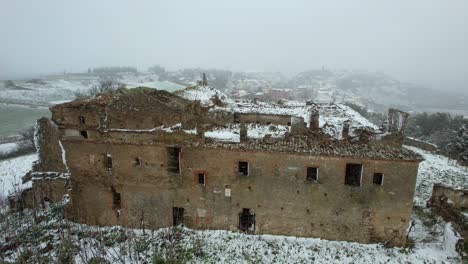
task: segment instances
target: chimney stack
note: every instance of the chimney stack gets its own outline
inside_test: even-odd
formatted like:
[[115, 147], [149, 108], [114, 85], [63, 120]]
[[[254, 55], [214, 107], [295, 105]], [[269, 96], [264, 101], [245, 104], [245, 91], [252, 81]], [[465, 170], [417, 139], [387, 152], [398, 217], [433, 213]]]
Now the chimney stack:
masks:
[[319, 130], [319, 112], [317, 110], [313, 110], [310, 117], [309, 128], [312, 132], [318, 132]]
[[349, 120], [346, 120], [343, 125], [342, 132], [342, 138], [346, 140], [350, 139], [349, 138], [349, 134], [350, 122]]
[[245, 124], [241, 124], [240, 127], [240, 142], [243, 143], [241, 142], [246, 142], [248, 141], [247, 130], [247, 126]]

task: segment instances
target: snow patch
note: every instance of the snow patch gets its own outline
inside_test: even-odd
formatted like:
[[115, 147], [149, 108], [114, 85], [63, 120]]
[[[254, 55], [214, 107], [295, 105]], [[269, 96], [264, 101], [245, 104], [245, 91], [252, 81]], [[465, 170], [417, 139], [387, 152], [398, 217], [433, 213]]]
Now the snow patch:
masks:
[[450, 159], [444, 156], [435, 154], [431, 152], [425, 151], [415, 147], [405, 146], [407, 148], [423, 156], [424, 160], [419, 165], [414, 202], [416, 206], [425, 206], [426, 203], [432, 195], [432, 191], [434, 183], [440, 183], [448, 186], [454, 188], [468, 189], [468, 170], [460, 165], [457, 165], [456, 161]]
[[0, 155], [7, 155], [16, 151], [20, 148], [19, 147], [17, 143], [3, 143], [5, 144], [0, 144]]

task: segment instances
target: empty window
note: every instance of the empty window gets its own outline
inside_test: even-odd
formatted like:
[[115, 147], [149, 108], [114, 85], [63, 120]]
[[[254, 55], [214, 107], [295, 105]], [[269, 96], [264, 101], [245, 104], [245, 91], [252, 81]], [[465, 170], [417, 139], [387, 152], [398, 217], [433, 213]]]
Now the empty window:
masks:
[[254, 233], [255, 231], [255, 215], [250, 208], [243, 208], [243, 210], [240, 214], [239, 212], [239, 229], [242, 231], [250, 233]]
[[85, 123], [85, 117], [80, 115], [79, 118], [79, 123], [82, 125], [86, 124]]
[[307, 172], [306, 179], [309, 181], [318, 181], [318, 168], [314, 167], [307, 167]]
[[139, 158], [135, 158], [135, 164], [137, 167], [141, 167], [142, 164], [142, 160]]
[[234, 113], [234, 123], [240, 123], [240, 115], [238, 113]]
[[373, 178], [373, 183], [377, 185], [383, 185], [383, 181], [384, 177], [383, 173], [374, 173]]
[[169, 147], [167, 148], [168, 156], [168, 171], [174, 173], [180, 173], [180, 154], [181, 150], [180, 147]]
[[176, 226], [183, 225], [184, 223], [184, 208], [180, 207], [173, 207], [173, 225]]
[[361, 186], [362, 168], [362, 164], [346, 164], [345, 184], [347, 185], [354, 186]]
[[88, 138], [88, 134], [87, 131], [80, 131], [80, 135], [84, 138], [87, 139]]
[[198, 173], [198, 182], [199, 184], [204, 186], [205, 184], [205, 174], [203, 173]]
[[107, 155], [106, 153], [104, 158], [105, 164], [105, 166], [109, 169], [113, 167], [113, 162], [112, 157], [111, 155], [107, 153]]
[[120, 193], [116, 192], [115, 188], [112, 186], [111, 188], [113, 196], [113, 209], [120, 209], [121, 207], [121, 197]]
[[241, 176], [248, 176], [249, 174], [249, 166], [248, 162], [243, 161], [239, 161], [238, 166], [238, 174]]

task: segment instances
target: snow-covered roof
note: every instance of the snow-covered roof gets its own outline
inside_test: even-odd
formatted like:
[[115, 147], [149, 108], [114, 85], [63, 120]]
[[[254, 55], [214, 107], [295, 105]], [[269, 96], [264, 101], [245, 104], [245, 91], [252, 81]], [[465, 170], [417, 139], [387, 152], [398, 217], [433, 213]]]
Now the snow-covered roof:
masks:
[[[248, 100], [233, 100], [223, 93], [213, 87], [194, 86], [178, 94], [188, 100], [200, 100], [201, 103], [212, 107], [209, 111], [225, 111], [235, 113], [254, 113], [272, 115], [286, 115], [294, 117], [302, 117], [308, 126], [311, 113], [315, 111], [319, 112], [319, 127], [327, 134], [337, 139], [341, 139], [343, 126], [348, 121], [350, 125], [350, 136], [354, 136], [354, 130], [364, 128], [375, 131], [379, 128], [351, 108], [345, 105], [330, 103], [319, 103], [311, 105], [294, 101], [287, 101], [282, 104], [269, 103], [259, 101], [255, 102]], [[226, 106], [214, 106], [212, 99], [216, 94]]]
[[182, 91], [175, 93], [178, 95], [186, 99], [196, 101], [194, 100], [200, 101], [200, 103], [206, 106], [210, 106], [214, 105], [213, 100], [216, 96], [224, 103], [232, 103], [232, 100], [225, 94], [221, 92], [213, 87], [209, 86], [192, 86], [194, 87], [189, 87]]

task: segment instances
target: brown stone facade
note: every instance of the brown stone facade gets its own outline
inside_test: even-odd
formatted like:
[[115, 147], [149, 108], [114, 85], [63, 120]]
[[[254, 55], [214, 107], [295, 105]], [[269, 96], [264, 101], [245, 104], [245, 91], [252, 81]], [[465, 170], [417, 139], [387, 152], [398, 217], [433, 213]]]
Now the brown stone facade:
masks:
[[[256, 215], [255, 233], [319, 237], [327, 239], [356, 241], [365, 243], [390, 240], [395, 244], [404, 244], [411, 209], [418, 163], [324, 157], [315, 157], [304, 155], [233, 151], [190, 147], [181, 147], [181, 174], [168, 173], [168, 152], [165, 145], [98, 144], [94, 142], [64, 141], [65, 148], [73, 151], [67, 152], [68, 165], [72, 174], [73, 189], [71, 195], [75, 211], [73, 215], [77, 220], [91, 224], [139, 227], [143, 224], [151, 228], [173, 226], [172, 207], [181, 207], [185, 209], [184, 222], [187, 227], [198, 229], [215, 229], [238, 230], [240, 212], [245, 208], [251, 209]], [[362, 184], [359, 188], [344, 185], [344, 179], [346, 163], [358, 163], [363, 165]], [[318, 182], [306, 181], [306, 167], [318, 167]], [[238, 161], [248, 161], [249, 176], [238, 176]], [[385, 177], [383, 186], [372, 184], [374, 172], [384, 173]], [[105, 153], [112, 155], [113, 167], [109, 170], [104, 164]], [[118, 208], [114, 206], [112, 186], [121, 198]], [[200, 171], [205, 174], [205, 184], [201, 185], [196, 177]], [[141, 166], [135, 163], [136, 158], [141, 159]]]

